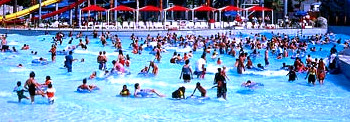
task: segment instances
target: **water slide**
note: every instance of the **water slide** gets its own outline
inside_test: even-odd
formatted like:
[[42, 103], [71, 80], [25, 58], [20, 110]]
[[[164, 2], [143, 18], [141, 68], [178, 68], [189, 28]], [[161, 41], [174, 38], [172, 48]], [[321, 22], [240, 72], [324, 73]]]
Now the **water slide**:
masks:
[[[17, 13], [13, 13], [5, 16], [5, 21], [13, 20], [14, 19], [27, 15], [36, 10], [39, 8], [39, 4], [37, 4], [35, 5], [30, 7], [24, 10], [16, 12]], [[59, 0], [48, 0], [46, 1], [45, 1], [41, 3], [42, 7], [55, 3], [61, 1]], [[0, 21], [4, 20], [3, 19], [2, 15], [0, 18]]]
[[[76, 5], [75, 1], [73, 4], [69, 4], [71, 5], [65, 7], [53, 12], [43, 15], [41, 17], [43, 19], [51, 17], [64, 12], [72, 9], [78, 4], [78, 5], [83, 3], [83, 2], [87, 0], [79, 0]], [[35, 17], [33, 18], [31, 19], [33, 20], [38, 20], [39, 18], [40, 17]]]
[[10, 0], [1, 0], [0, 3], [0, 5], [2, 5], [6, 3], [12, 1]]

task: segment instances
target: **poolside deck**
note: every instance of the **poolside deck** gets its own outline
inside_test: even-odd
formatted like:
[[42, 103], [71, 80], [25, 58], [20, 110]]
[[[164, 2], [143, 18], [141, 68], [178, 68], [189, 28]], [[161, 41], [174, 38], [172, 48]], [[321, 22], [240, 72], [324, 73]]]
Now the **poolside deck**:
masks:
[[[232, 31], [230, 32], [234, 34], [239, 33], [261, 33], [265, 32], [272, 33], [270, 32], [277, 33], [283, 33], [291, 35], [301, 34], [305, 35], [309, 35], [322, 34], [326, 33], [329, 30], [326, 28], [322, 28], [300, 29], [229, 29], [231, 28], [223, 29], [185, 29], [175, 30], [153, 29], [85, 29], [63, 28], [25, 28], [27, 29], [19, 28], [0, 28], [0, 33], [16, 34], [27, 35], [41, 35], [45, 34], [45, 31], [49, 33], [50, 34], [54, 34], [59, 31], [65, 32], [69, 32], [71, 31], [76, 32], [80, 32], [91, 34], [91, 32], [95, 30], [99, 32], [106, 31], [110, 31], [113, 35], [113, 33], [124, 34], [122, 33], [128, 34], [133, 33], [137, 35], [145, 35], [149, 34], [153, 35], [160, 34], [165, 34], [169, 32], [174, 32], [180, 34], [188, 34], [193, 33], [200, 34], [204, 34], [208, 35], [209, 34], [222, 33]], [[27, 32], [30, 31], [30, 33]]]

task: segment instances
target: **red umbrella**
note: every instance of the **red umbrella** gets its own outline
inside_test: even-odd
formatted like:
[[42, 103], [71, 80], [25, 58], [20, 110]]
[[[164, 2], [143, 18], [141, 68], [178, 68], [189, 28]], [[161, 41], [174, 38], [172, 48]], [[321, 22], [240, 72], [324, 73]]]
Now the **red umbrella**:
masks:
[[135, 9], [133, 9], [133, 8], [122, 5], [120, 5], [114, 8], [108, 10], [112, 11], [135, 11]]
[[140, 7], [139, 11], [159, 11], [161, 10], [157, 7], [153, 6], [145, 6], [141, 8]]
[[93, 5], [86, 7], [80, 10], [85, 11], [106, 11], [106, 9], [96, 5]]
[[250, 8], [245, 9], [247, 10], [250, 11], [272, 11], [272, 9], [267, 8], [259, 6], [254, 6]]
[[188, 9], [188, 8], [176, 5], [175, 6], [165, 9], [165, 11], [188, 11], [191, 9]]
[[214, 11], [217, 9], [207, 6], [203, 6], [205, 5], [192, 9], [195, 11]]
[[239, 11], [243, 10], [243, 9], [233, 6], [228, 6], [218, 9], [220, 11]]

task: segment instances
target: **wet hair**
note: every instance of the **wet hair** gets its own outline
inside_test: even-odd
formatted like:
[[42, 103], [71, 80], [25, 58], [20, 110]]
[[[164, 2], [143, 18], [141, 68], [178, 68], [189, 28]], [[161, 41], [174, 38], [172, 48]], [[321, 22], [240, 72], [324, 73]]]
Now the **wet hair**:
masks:
[[136, 90], [139, 85], [139, 83], [135, 83], [134, 87]]
[[69, 55], [70, 55], [74, 52], [71, 51], [69, 51]]
[[51, 79], [50, 76], [46, 76], [46, 79], [49, 80]]
[[29, 75], [31, 77], [35, 77], [35, 75], [34, 71], [31, 71]]
[[83, 84], [86, 84], [87, 83], [87, 79], [85, 77], [83, 80]]
[[48, 88], [52, 88], [52, 84], [50, 84], [52, 83], [48, 84]]
[[178, 89], [182, 91], [185, 92], [185, 89], [187, 89], [183, 86]]
[[114, 60], [113, 59], [112, 64], [116, 64], [116, 61]]
[[198, 82], [197, 81], [196, 86], [200, 86], [200, 82]]
[[221, 72], [221, 68], [218, 68], [218, 72]]
[[186, 59], [185, 64], [189, 64], [189, 62], [191, 61], [187, 60]]
[[127, 88], [127, 86], [125, 85], [123, 85], [123, 89], [124, 87]]
[[17, 81], [17, 86], [21, 86], [21, 81]]
[[250, 79], [249, 81], [248, 79], [247, 83], [251, 83]]

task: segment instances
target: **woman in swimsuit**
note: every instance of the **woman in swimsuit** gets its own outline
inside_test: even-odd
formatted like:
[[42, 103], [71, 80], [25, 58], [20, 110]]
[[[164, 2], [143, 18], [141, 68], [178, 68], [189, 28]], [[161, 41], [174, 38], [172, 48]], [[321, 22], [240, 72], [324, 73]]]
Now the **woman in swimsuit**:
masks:
[[24, 88], [28, 89], [30, 96], [32, 105], [34, 102], [34, 96], [37, 95], [42, 95], [44, 98], [44, 93], [40, 90], [36, 88], [40, 87], [40, 84], [37, 83], [34, 78], [35, 77], [35, 73], [32, 71], [29, 76], [30, 76], [28, 80], [26, 82], [24, 86]]
[[180, 73], [180, 78], [181, 80], [181, 76], [182, 76], [185, 83], [190, 82], [193, 77], [192, 72], [191, 66], [189, 64], [189, 60], [187, 60], [186, 59], [185, 64], [182, 68], [181, 75]]

